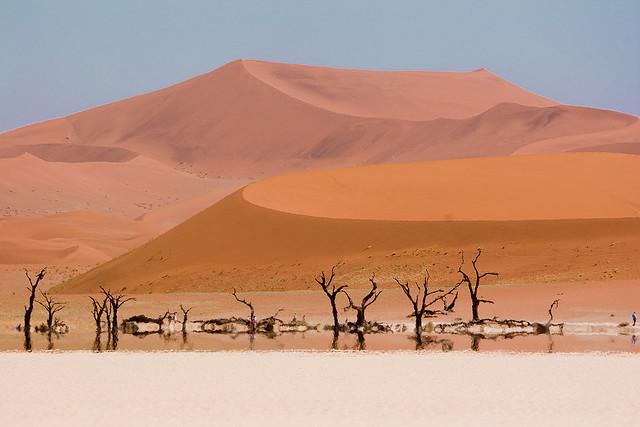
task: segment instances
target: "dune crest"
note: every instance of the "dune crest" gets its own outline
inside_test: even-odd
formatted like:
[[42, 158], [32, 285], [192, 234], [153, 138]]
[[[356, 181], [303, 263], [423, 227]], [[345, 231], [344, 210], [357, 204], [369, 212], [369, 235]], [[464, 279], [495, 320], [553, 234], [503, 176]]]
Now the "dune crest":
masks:
[[350, 219], [432, 221], [445, 220], [542, 220], [640, 217], [640, 156], [596, 153], [538, 156], [498, 157], [363, 167], [316, 171], [276, 177], [254, 183], [244, 188], [243, 195], [246, 200], [254, 204], [274, 210], [314, 217]]
[[352, 116], [420, 121], [432, 120], [438, 118], [465, 118], [482, 112], [499, 103], [508, 102], [540, 107], [556, 105], [555, 102], [528, 92], [483, 69], [467, 72], [385, 71], [373, 71], [286, 64], [261, 61], [246, 60], [242, 63], [252, 75], [269, 85], [294, 98], [329, 111]]

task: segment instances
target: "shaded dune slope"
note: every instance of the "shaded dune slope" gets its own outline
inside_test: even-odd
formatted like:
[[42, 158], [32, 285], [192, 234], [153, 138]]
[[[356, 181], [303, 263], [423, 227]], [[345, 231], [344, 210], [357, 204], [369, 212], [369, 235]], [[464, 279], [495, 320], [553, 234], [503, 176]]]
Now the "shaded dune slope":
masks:
[[[255, 205], [244, 198], [242, 191], [238, 191], [149, 243], [59, 286], [56, 291], [76, 293], [95, 291], [99, 283], [133, 292], [223, 291], [235, 286], [244, 289], [305, 289], [312, 286], [312, 274], [339, 260], [344, 260], [343, 275], [365, 281], [370, 271], [378, 271], [384, 286], [391, 285], [391, 274], [413, 270], [419, 271], [432, 263], [440, 281], [454, 280], [458, 259], [457, 251], [481, 246], [487, 250], [486, 262], [500, 267], [503, 281], [540, 281], [602, 278], [602, 274], [613, 274], [602, 263], [616, 266], [616, 277], [633, 277], [640, 273], [632, 260], [640, 254], [640, 218], [611, 218], [477, 221], [421, 221], [342, 219], [291, 214]], [[485, 169], [473, 181], [476, 186], [492, 185], [496, 171]], [[600, 162], [614, 169], [621, 158], [627, 160], [626, 155], [600, 157]], [[360, 189], [371, 197], [386, 197], [373, 186]], [[408, 199], [417, 196], [406, 184], [400, 189]], [[471, 201], [455, 208], [474, 210], [475, 204]], [[603, 156], [599, 154], [573, 154], [578, 157]], [[470, 168], [476, 160], [463, 160]], [[595, 193], [592, 203], [602, 203]], [[572, 169], [569, 161], [566, 173], [571, 175]], [[514, 158], [504, 158], [501, 162], [509, 162]], [[546, 188], [547, 193], [553, 193], [554, 188]]]

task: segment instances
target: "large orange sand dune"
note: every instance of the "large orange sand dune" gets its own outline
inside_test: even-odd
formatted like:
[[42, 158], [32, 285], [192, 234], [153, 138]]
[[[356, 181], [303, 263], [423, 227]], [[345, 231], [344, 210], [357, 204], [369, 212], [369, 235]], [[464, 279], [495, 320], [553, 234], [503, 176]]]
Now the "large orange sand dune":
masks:
[[[252, 179], [307, 169], [427, 160], [587, 150], [591, 151], [636, 152], [640, 142], [640, 130], [637, 117], [611, 111], [565, 106], [531, 93], [487, 71], [459, 72], [379, 72], [328, 68], [254, 61], [235, 61], [211, 72], [157, 91], [0, 134], [0, 211], [7, 216], [42, 216], [88, 208], [111, 216], [138, 217], [157, 230], [166, 230]], [[42, 242], [30, 240], [26, 227], [21, 245], [31, 242], [34, 255]], [[83, 245], [72, 237], [83, 232], [69, 230], [68, 244]], [[55, 251], [47, 262], [56, 262]]]
[[[486, 248], [483, 262], [502, 273], [500, 280], [508, 282], [536, 282], [640, 277], [637, 261], [640, 254], [639, 176], [640, 156], [578, 153], [565, 155], [461, 160], [438, 164], [429, 162], [403, 167], [389, 165], [340, 171], [330, 171], [275, 179], [251, 185], [242, 192], [237, 192], [151, 242], [58, 287], [59, 292], [86, 292], [95, 290], [98, 283], [135, 292], [227, 290], [234, 286], [244, 289], [303, 289], [314, 286], [310, 279], [316, 271], [342, 259], [344, 276], [355, 285], [364, 284], [370, 271], [378, 271], [385, 285], [390, 285], [391, 275], [431, 266], [438, 281], [455, 281], [459, 249]], [[504, 210], [500, 196], [482, 200], [482, 196], [508, 189], [516, 206], [528, 197], [528, 192], [518, 193], [519, 188], [525, 190], [538, 189], [525, 210]], [[455, 181], [466, 182], [466, 187], [456, 183], [461, 199], [452, 196], [448, 185], [432, 185]], [[541, 171], [568, 182], [552, 186], [537, 172]], [[613, 203], [609, 190], [614, 188], [624, 200]], [[464, 220], [437, 220], [443, 212]], [[496, 220], [467, 220], [481, 217], [489, 212]], [[593, 191], [574, 191], [584, 184], [594, 186]], [[293, 196], [271, 200], [279, 191]], [[303, 215], [279, 211], [273, 208], [307, 213]], [[266, 208], [250, 202], [246, 198], [271, 206]], [[578, 178], [591, 170], [594, 176]], [[390, 210], [384, 207], [389, 201], [395, 206]], [[333, 191], [337, 192], [337, 201], [331, 198]], [[352, 218], [358, 215], [377, 219]], [[524, 212], [532, 219], [521, 219]], [[309, 203], [316, 196], [317, 204]]]

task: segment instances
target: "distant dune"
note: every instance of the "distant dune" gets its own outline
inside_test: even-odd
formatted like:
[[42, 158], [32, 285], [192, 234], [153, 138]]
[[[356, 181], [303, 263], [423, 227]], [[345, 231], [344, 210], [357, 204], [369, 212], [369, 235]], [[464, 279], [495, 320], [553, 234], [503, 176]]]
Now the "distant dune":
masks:
[[[395, 71], [391, 72], [365, 71], [239, 60], [197, 77], [160, 90], [0, 134], [0, 213], [10, 217], [42, 217], [58, 213], [88, 209], [121, 219], [137, 219], [158, 232], [165, 231], [248, 182], [272, 176], [314, 169], [521, 154], [546, 154], [573, 151], [640, 153], [640, 125], [637, 117], [616, 112], [563, 105], [524, 90], [484, 69], [468, 72]], [[40, 243], [23, 239], [24, 248], [37, 252]], [[55, 256], [53, 251], [47, 262], [63, 261], [68, 255]], [[82, 240], [74, 240], [71, 230], [66, 243], [82, 246]], [[103, 252], [97, 251], [95, 261], [103, 259]], [[131, 248], [123, 244], [119, 253]]]
[[39, 217], [9, 218], [0, 219], [0, 264], [28, 264], [43, 263], [88, 264], [107, 261], [113, 257], [143, 244], [160, 231], [157, 228], [141, 222], [110, 216], [87, 210], [83, 210]]
[[[607, 111], [564, 106], [528, 92], [484, 70], [464, 73], [426, 72], [378, 72], [326, 68], [252, 61], [235, 61], [209, 73], [158, 91], [120, 101], [58, 119], [0, 134], [0, 156], [27, 150], [24, 146], [37, 145], [27, 151], [37, 156], [60, 159], [60, 155], [54, 155], [56, 145], [78, 145], [86, 148], [66, 153], [69, 158], [90, 157], [93, 161], [142, 155], [170, 165], [213, 176], [254, 178], [319, 167], [511, 154], [529, 144], [545, 139], [589, 134], [628, 127], [637, 122], [637, 117]], [[613, 137], [608, 143], [630, 142]], [[554, 152], [566, 151], [560, 144]], [[632, 139], [638, 142], [638, 131]]]
[[[635, 261], [640, 254], [639, 176], [640, 156], [583, 153], [554, 156], [468, 160], [400, 166], [395, 165], [311, 173], [267, 180], [235, 193], [144, 246], [57, 287], [58, 292], [92, 292], [100, 282], [116, 288], [126, 287], [129, 292], [220, 291], [236, 286], [242, 289], [305, 289], [314, 286], [309, 279], [320, 269], [343, 260], [343, 277], [355, 285], [366, 283], [366, 275], [377, 270], [385, 286], [390, 285], [393, 272], [419, 271], [433, 262], [434, 277], [445, 283], [455, 279], [460, 249], [486, 248], [483, 264], [499, 268], [503, 282], [536, 282], [639, 277], [640, 268]], [[546, 172], [574, 178], [565, 183], [552, 186]], [[493, 220], [469, 220], [486, 215]], [[439, 219], [446, 213], [452, 216], [447, 220]]]

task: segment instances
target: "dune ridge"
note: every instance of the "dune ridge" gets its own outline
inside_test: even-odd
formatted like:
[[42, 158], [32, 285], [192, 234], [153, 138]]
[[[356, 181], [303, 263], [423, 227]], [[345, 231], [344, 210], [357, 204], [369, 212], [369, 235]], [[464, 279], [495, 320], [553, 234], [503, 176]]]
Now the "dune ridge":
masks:
[[314, 217], [352, 219], [433, 221], [444, 220], [486, 221], [497, 220], [541, 220], [640, 217], [640, 156], [600, 153], [585, 153], [538, 156], [497, 157], [361, 167], [314, 171], [281, 176], [259, 181], [244, 188], [243, 197], [251, 203], [274, 210]]

